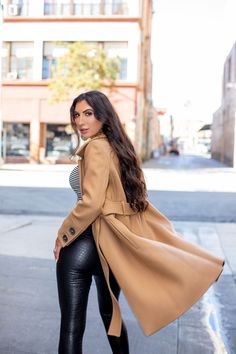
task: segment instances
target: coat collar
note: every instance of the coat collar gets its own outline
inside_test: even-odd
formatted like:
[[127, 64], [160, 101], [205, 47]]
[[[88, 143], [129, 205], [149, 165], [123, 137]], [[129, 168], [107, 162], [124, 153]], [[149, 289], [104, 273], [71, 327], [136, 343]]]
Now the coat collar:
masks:
[[89, 143], [90, 142], [97, 139], [102, 139], [106, 138], [106, 135], [103, 133], [98, 135], [93, 137], [94, 138], [89, 138], [85, 143], [76, 150], [75, 155], [77, 155], [81, 157], [81, 159], [84, 155], [84, 152], [86, 147]]

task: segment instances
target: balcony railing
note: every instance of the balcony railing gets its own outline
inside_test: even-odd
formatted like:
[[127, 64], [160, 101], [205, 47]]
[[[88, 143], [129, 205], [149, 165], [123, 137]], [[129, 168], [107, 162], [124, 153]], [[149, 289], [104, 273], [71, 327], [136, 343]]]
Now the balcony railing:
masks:
[[93, 16], [104, 15], [108, 16], [113, 15], [128, 15], [128, 7], [126, 2], [106, 3], [101, 2], [96, 4], [92, 3], [63, 3], [57, 4], [45, 1], [44, 6], [44, 15], [69, 16], [67, 15], [82, 16]]

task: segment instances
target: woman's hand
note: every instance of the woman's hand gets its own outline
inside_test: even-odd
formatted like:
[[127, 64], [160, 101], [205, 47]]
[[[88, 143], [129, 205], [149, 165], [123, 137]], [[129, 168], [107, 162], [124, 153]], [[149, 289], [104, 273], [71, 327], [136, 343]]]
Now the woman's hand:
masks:
[[60, 242], [57, 238], [56, 240], [55, 242], [55, 246], [53, 250], [54, 255], [56, 262], [59, 258], [60, 251], [62, 247]]

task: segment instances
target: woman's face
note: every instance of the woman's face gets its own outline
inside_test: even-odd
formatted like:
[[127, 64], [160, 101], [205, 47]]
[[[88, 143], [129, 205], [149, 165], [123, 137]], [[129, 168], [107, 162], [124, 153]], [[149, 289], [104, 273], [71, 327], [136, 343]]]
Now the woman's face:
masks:
[[103, 124], [98, 120], [96, 118], [94, 114], [93, 108], [85, 101], [87, 100], [81, 100], [83, 101], [77, 103], [75, 107], [74, 116], [74, 121], [82, 137], [86, 138], [90, 138], [96, 135], [101, 129]]

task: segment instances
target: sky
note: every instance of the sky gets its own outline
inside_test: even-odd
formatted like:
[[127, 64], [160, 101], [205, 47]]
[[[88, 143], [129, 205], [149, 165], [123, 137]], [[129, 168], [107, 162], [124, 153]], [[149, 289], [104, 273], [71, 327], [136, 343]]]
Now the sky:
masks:
[[178, 115], [186, 104], [189, 106], [198, 120], [200, 115], [202, 121], [211, 122], [213, 112], [219, 108], [221, 103], [221, 97], [223, 66], [226, 58], [236, 39], [236, 22], [235, 18], [236, 10], [236, 0], [154, 0], [154, 7], [152, 41], [153, 85], [153, 102], [156, 107], [166, 107], [171, 114]]

